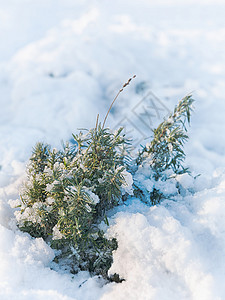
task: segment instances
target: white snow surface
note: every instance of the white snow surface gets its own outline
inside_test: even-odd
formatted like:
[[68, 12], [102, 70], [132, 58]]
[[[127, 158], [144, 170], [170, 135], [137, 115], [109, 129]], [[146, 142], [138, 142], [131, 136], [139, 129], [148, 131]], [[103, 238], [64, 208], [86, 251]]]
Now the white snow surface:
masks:
[[[225, 127], [224, 113], [225, 105], [225, 0], [199, 0], [162, 0], [158, 1], [148, 0], [99, 1], [85, 0], [36, 0], [0, 0], [0, 89], [1, 93], [0, 130], [0, 300], [71, 300], [88, 299], [181, 300], [225, 300], [225, 141], [224, 137]], [[147, 120], [157, 124], [163, 117], [184, 96], [192, 92], [195, 101], [195, 109], [189, 131], [190, 138], [184, 149], [187, 155], [186, 163], [194, 175], [202, 174], [195, 179], [181, 175], [178, 182], [193, 192], [175, 200], [166, 200], [160, 205], [149, 207], [133, 197], [111, 213], [108, 235], [117, 237], [119, 247], [114, 253], [114, 261], [109, 273], [118, 274], [126, 280], [119, 284], [111, 283], [105, 284], [101, 278], [92, 277], [85, 271], [73, 276], [53, 266], [54, 251], [41, 239], [35, 239], [17, 229], [15, 222], [15, 200], [19, 199], [19, 191], [25, 176], [25, 168], [33, 147], [37, 141], [43, 141], [59, 148], [62, 140], [69, 140], [78, 128], [94, 127], [98, 112], [102, 121], [110, 104], [119, 89], [134, 74], [138, 75], [121, 94], [110, 114], [107, 125], [112, 127], [127, 121], [134, 126], [141, 136], [140, 142], [145, 144], [146, 115], [137, 115], [137, 105], [150, 91], [161, 101], [156, 103], [163, 106], [164, 110], [154, 110], [155, 117]], [[138, 173], [146, 189], [151, 189], [151, 183], [144, 169], [142, 174]]]

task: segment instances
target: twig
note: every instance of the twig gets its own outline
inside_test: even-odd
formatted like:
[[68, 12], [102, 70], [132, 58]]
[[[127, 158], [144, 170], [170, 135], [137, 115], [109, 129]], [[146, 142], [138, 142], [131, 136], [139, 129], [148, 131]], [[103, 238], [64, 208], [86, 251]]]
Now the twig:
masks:
[[99, 113], [97, 116], [97, 117], [95, 130], [97, 130], [99, 117]]
[[112, 107], [119, 95], [124, 89], [126, 86], [130, 84], [131, 80], [135, 78], [136, 76], [135, 74], [133, 77], [129, 78], [129, 79], [123, 86], [119, 91], [116, 96], [112, 102], [108, 111], [106, 115], [103, 123], [103, 127], [102, 127], [104, 130], [104, 126], [106, 122], [107, 118]]

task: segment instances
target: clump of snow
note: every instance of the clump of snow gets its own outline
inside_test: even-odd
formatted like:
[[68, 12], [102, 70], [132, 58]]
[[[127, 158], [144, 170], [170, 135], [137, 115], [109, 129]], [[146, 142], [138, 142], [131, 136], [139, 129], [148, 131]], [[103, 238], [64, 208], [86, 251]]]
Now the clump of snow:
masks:
[[[34, 299], [48, 299], [53, 300], [70, 299], [86, 299], [93, 300], [97, 298], [100, 298], [102, 282], [97, 278], [91, 279], [87, 273], [88, 272], [81, 272], [73, 277], [67, 274], [59, 273], [50, 269], [52, 260], [54, 257], [54, 251], [41, 239], [33, 239], [27, 234], [22, 233], [18, 231], [13, 232], [0, 225], [1, 242], [0, 243], [0, 257], [1, 261], [0, 270], [0, 298], [3, 300], [14, 300], [19, 299], [23, 300]], [[90, 291], [95, 291], [94, 295]]]
[[10, 210], [10, 206], [9, 204], [5, 202], [1, 199], [0, 204], [0, 224], [8, 228], [9, 226], [10, 221], [13, 216], [13, 213], [11, 209]]
[[192, 188], [193, 188], [195, 181], [193, 177], [186, 173], [178, 175], [176, 177], [177, 182], [179, 182], [185, 189]]
[[53, 235], [52, 239], [55, 240], [62, 239], [63, 237], [63, 235], [60, 231], [59, 225], [58, 224], [54, 226], [53, 229]]
[[87, 193], [91, 200], [92, 200], [93, 204], [95, 204], [99, 203], [100, 199], [99, 199], [98, 195], [97, 195], [94, 193], [88, 188], [85, 188], [84, 186], [84, 191]]
[[122, 194], [128, 193], [129, 195], [133, 195], [133, 179], [132, 174], [127, 171], [124, 169], [121, 174], [124, 178], [124, 182], [121, 187], [122, 187]]
[[39, 212], [39, 211], [42, 207], [43, 206], [42, 202], [35, 202], [32, 207], [26, 207], [22, 215], [20, 212], [21, 211], [16, 211], [15, 213], [17, 221], [20, 227], [24, 225], [24, 222], [28, 221], [35, 224], [35, 223], [39, 223], [41, 222], [41, 218]]
[[[197, 195], [176, 203], [172, 201], [168, 201], [157, 207], [148, 208], [145, 212], [139, 213], [120, 212], [114, 219], [114, 224], [109, 230], [111, 236], [116, 236], [119, 244], [118, 248], [114, 253], [114, 261], [110, 271], [111, 274], [118, 273], [121, 277], [127, 279], [123, 283], [112, 288], [104, 295], [103, 299], [148, 299], [221, 299], [220, 296], [223, 289], [223, 283], [217, 280], [221, 273], [221, 265], [225, 255], [224, 248], [224, 237], [218, 233], [225, 229], [225, 221], [224, 223], [225, 211], [223, 208], [225, 202], [224, 189], [216, 199], [213, 194], [218, 192], [218, 187], [210, 191], [201, 192]], [[195, 204], [200, 200], [201, 204]], [[185, 201], [188, 203], [189, 207], [186, 206]]]
[[51, 197], [47, 197], [46, 200], [46, 202], [50, 205], [54, 203], [55, 201], [55, 199]]

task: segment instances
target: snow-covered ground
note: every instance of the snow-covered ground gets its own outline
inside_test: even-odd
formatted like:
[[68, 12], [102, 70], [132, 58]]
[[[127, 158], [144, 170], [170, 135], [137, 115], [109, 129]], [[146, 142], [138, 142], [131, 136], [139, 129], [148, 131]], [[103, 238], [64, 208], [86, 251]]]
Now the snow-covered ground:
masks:
[[[110, 1], [96, 0], [41, 0], [37, 1], [25, 0], [0, 0], [0, 104], [0, 300], [30, 300], [113, 299], [164, 300], [168, 299], [207, 300], [225, 299], [225, 149], [225, 119], [225, 1], [185, 1], [119, 0]], [[14, 212], [9, 203], [19, 198], [19, 189], [25, 175], [25, 167], [34, 145], [37, 141], [44, 141], [58, 147], [80, 128], [94, 126], [97, 114], [103, 119], [112, 100], [123, 83], [135, 73], [137, 78], [122, 92], [106, 124], [112, 127], [123, 123], [136, 132], [135, 136], [142, 144], [148, 135], [147, 129], [156, 124], [171, 110], [180, 98], [191, 93], [196, 101], [189, 134], [190, 138], [185, 148], [187, 156], [186, 163], [195, 175], [202, 174], [194, 181], [187, 177], [180, 178], [183, 184], [196, 192], [177, 201], [166, 201], [155, 207], [146, 206], [135, 198], [128, 205], [120, 207], [111, 219], [110, 234], [117, 237], [120, 246], [115, 253], [111, 272], [120, 274], [127, 280], [120, 284], [112, 283], [106, 285], [97, 277], [91, 278], [85, 271], [74, 276], [51, 269], [54, 252], [42, 239], [33, 239], [17, 230], [14, 224]], [[161, 109], [155, 110], [153, 103]]]

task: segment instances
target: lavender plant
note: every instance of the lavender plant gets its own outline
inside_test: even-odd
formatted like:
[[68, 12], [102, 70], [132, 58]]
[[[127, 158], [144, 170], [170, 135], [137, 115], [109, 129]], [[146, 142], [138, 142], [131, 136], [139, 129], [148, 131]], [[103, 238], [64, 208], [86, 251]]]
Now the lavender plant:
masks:
[[[61, 251], [54, 261], [66, 261], [71, 272], [75, 273], [81, 270], [87, 270], [94, 274], [101, 274], [105, 279], [112, 262], [112, 251], [117, 248], [117, 241], [113, 239], [106, 239], [99, 225], [102, 221], [108, 224], [106, 212], [122, 202], [123, 187], [128, 186], [126, 178], [132, 175], [127, 171], [129, 158], [127, 149], [130, 145], [121, 128], [113, 134], [105, 125], [110, 110], [117, 97], [130, 82], [132, 77], [123, 86], [115, 97], [102, 125], [97, 121], [95, 127], [89, 130], [83, 130], [73, 136], [73, 143], [64, 145], [62, 150], [52, 149], [50, 145], [39, 143], [35, 146], [27, 168], [27, 179], [21, 192], [21, 209], [17, 213], [18, 226], [21, 230], [29, 233], [34, 237], [41, 237], [53, 247]], [[178, 103], [173, 113], [154, 130], [154, 136], [150, 144], [143, 147], [135, 161], [137, 166], [144, 166], [149, 165], [152, 173], [152, 180], [156, 181], [160, 179], [166, 180], [168, 170], [175, 174], [181, 174], [188, 171], [182, 164], [185, 158], [183, 147], [188, 138], [186, 124], [190, 122], [193, 100], [191, 96], [187, 96]], [[161, 191], [154, 188], [150, 194], [151, 204], [158, 204], [164, 196]], [[148, 197], [140, 182], [135, 186], [136, 196], [138, 191], [143, 197]], [[119, 277], [116, 274], [117, 282]]]

